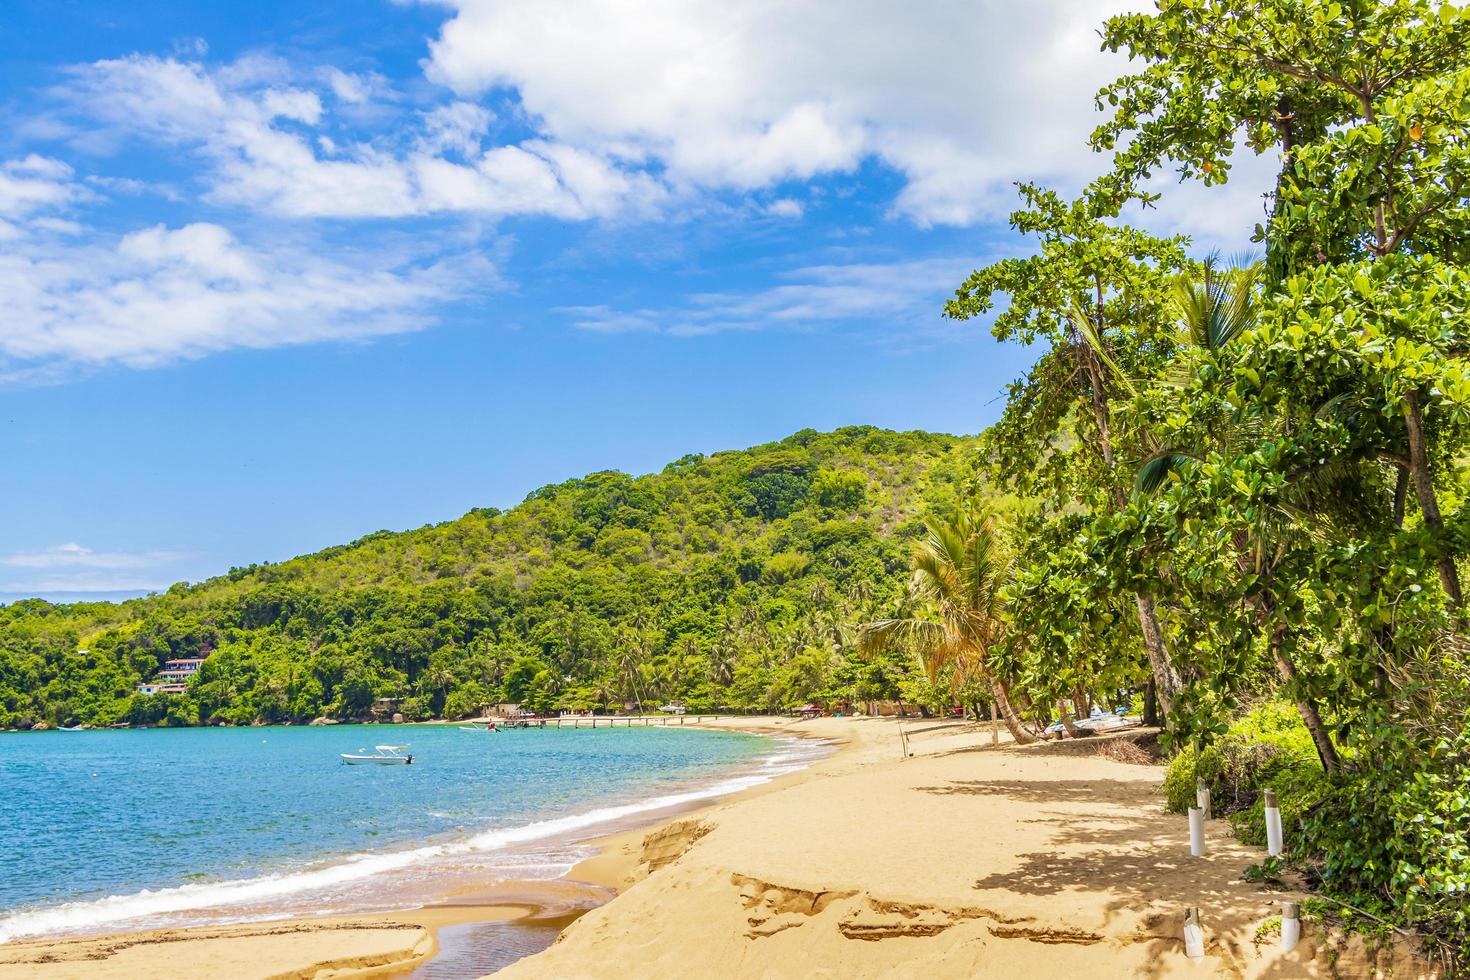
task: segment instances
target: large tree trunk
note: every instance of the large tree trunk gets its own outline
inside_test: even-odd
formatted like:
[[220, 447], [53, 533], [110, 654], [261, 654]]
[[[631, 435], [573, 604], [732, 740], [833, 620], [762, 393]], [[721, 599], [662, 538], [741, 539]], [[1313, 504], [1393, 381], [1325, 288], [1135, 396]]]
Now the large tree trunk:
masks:
[[1006, 684], [992, 674], [989, 679], [995, 703], [1016, 744], [1021, 745], [1037, 742], [1037, 736], [1026, 727], [1012, 705]]
[[[1425, 526], [1431, 529], [1442, 544], [1444, 524], [1429, 470], [1423, 427], [1422, 411], [1417, 392], [1410, 392], [1405, 399], [1405, 416], [1409, 441], [1409, 470]], [[1453, 606], [1458, 609], [1464, 606], [1457, 569], [1451, 556], [1445, 555], [1438, 560], [1438, 572], [1443, 587]]]
[[1145, 650], [1150, 664], [1152, 676], [1155, 683], [1155, 695], [1165, 724], [1173, 713], [1176, 699], [1182, 687], [1182, 682], [1165, 645], [1157, 616], [1157, 612], [1153, 598], [1138, 592], [1136, 599]]

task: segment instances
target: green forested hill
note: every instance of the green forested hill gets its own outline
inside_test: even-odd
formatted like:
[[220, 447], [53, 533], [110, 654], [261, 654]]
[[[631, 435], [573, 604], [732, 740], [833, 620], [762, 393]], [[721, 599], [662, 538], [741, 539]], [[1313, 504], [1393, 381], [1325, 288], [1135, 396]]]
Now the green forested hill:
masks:
[[[477, 509], [456, 520], [403, 533], [382, 532], [286, 562], [233, 569], [226, 575], [125, 604], [52, 605], [35, 599], [0, 608], [0, 727], [75, 723], [235, 723], [363, 716], [379, 698], [397, 698], [409, 718], [462, 715], [501, 699], [547, 709], [651, 705], [678, 698], [693, 707], [775, 708], [818, 696], [896, 696], [906, 668], [899, 662], [862, 663], [853, 656], [845, 626], [895, 603], [907, 572], [907, 546], [925, 506], [948, 502], [970, 478], [974, 439], [853, 427], [826, 434], [808, 431], [750, 450], [686, 456], [643, 478], [607, 471], [539, 489], [511, 510]], [[186, 694], [144, 696], [134, 690], [169, 658], [210, 654]]]

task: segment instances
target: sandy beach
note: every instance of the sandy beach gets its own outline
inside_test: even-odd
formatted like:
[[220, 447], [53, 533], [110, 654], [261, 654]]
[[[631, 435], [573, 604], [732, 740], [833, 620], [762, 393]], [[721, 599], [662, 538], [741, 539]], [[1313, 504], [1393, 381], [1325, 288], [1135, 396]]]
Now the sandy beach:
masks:
[[[1309, 933], [1295, 951], [1285, 955], [1266, 924], [1294, 894], [1243, 881], [1240, 873], [1265, 855], [1235, 842], [1223, 820], [1210, 823], [1208, 856], [1190, 857], [1187, 822], [1162, 810], [1162, 766], [1141, 763], [1140, 749], [1108, 749], [1109, 738], [1016, 748], [1005, 737], [993, 748], [988, 726], [939, 721], [859, 719], [731, 719], [713, 724], [842, 741], [842, 750], [806, 769], [648, 826], [612, 835], [562, 882], [524, 884], [408, 912], [19, 943], [0, 947], [0, 973], [18, 978], [369, 977], [406, 976], [435, 955], [439, 931], [458, 924], [582, 912], [551, 948], [510, 965], [496, 977], [605, 977], [635, 972], [702, 977], [1052, 977], [1074, 972], [1099, 976], [1372, 977], [1360, 945]], [[1184, 910], [1199, 906], [1208, 944], [1203, 964], [1187, 960], [1181, 940]], [[1394, 976], [1426, 976], [1400, 952]]]
[[[498, 978], [591, 977], [631, 974], [731, 977], [1157, 977], [1184, 976], [1264, 977], [1374, 976], [1361, 942], [1311, 932], [1287, 955], [1266, 923], [1299, 894], [1246, 883], [1240, 873], [1266, 855], [1235, 842], [1225, 821], [1210, 822], [1206, 858], [1190, 857], [1187, 821], [1162, 809], [1162, 766], [1114, 761], [1103, 738], [1016, 748], [1005, 738], [992, 749], [988, 726], [912, 720], [903, 724], [911, 757], [904, 758], [898, 722], [872, 719], [821, 719], [775, 723], [780, 730], [846, 740], [845, 751], [785, 781], [669, 823], [647, 835], [624, 835], [572, 876], [609, 881], [621, 870], [620, 897], [573, 922], [554, 946], [497, 974]], [[1182, 938], [1184, 911], [1199, 906], [1208, 944], [1204, 963], [1186, 959]], [[1429, 976], [1399, 948], [1392, 976]]]

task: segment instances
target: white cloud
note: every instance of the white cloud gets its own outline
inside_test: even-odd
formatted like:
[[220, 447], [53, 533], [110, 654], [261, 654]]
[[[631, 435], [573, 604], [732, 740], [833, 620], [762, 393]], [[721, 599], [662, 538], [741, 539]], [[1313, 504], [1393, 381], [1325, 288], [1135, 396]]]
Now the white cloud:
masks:
[[[424, 114], [416, 137], [399, 149], [370, 142], [356, 143], [314, 130], [330, 122], [318, 93], [295, 82], [321, 83], [321, 78], [292, 80], [290, 69], [271, 59], [251, 58], [212, 71], [199, 64], [135, 55], [80, 67], [65, 94], [78, 110], [109, 123], [119, 131], [199, 150], [212, 165], [210, 201], [257, 208], [292, 217], [400, 217], [444, 213], [471, 213], [492, 216], [541, 214], [570, 219], [611, 216], [627, 211], [642, 212], [667, 194], [658, 182], [636, 169], [620, 168], [602, 154], [541, 139], [481, 151], [481, 140], [494, 115], [473, 103], [455, 102]], [[368, 98], [365, 89], [341, 72], [326, 75], [326, 83], [340, 99]]]
[[1234, 159], [1229, 182], [1222, 186], [1207, 186], [1193, 179], [1181, 183], [1173, 170], [1156, 174], [1147, 189], [1163, 196], [1156, 209], [1125, 214], [1125, 219], [1161, 234], [1185, 234], [1191, 237], [1195, 252], [1219, 251], [1227, 257], [1253, 248], [1249, 242], [1255, 223], [1266, 223], [1268, 217], [1264, 195], [1273, 189], [1280, 166], [1280, 158], [1273, 154], [1258, 156], [1247, 153]]
[[23, 595], [65, 595], [73, 593], [128, 591], [138, 592], [158, 590], [183, 577], [182, 572], [193, 556], [186, 552], [158, 550], [137, 552], [101, 551], [72, 542], [40, 550], [11, 552], [0, 556], [0, 596], [11, 598]]
[[494, 269], [482, 257], [460, 256], [433, 262], [383, 249], [326, 251], [319, 242], [244, 242], [219, 224], [198, 222], [175, 228], [159, 225], [111, 238], [79, 224], [34, 214], [0, 238], [0, 371], [0, 380], [43, 379], [84, 368], [116, 364], [146, 367], [220, 351], [361, 338], [419, 329], [435, 321], [430, 309], [461, 296], [498, 285]]
[[[1109, 15], [1142, 6], [1144, 0], [1034, 0], [1026, 3], [881, 0], [687, 3], [682, 0], [561, 0], [516, 4], [500, 0], [432, 0], [451, 10], [425, 61], [426, 75], [459, 96], [414, 116], [382, 77], [326, 67], [300, 72], [281, 59], [256, 55], [210, 69], [196, 61], [133, 55], [79, 67], [65, 93], [78, 113], [109, 125], [80, 128], [74, 139], [93, 145], [135, 135], [198, 151], [207, 162], [208, 200], [297, 218], [542, 215], [571, 220], [652, 215], [675, 203], [699, 206], [709, 193], [752, 193], [828, 175], [849, 174], [873, 159], [902, 175], [891, 211], [918, 224], [966, 225], [1003, 218], [1018, 203], [1011, 183], [1029, 179], [1073, 191], [1108, 165], [1084, 141], [1099, 118], [1091, 105], [1094, 91], [1127, 68], [1121, 57], [1099, 51], [1098, 28]], [[1233, 227], [1241, 196], [1188, 196], [1210, 209], [1197, 224]], [[508, 145], [490, 140], [494, 114], [481, 100], [507, 101], [516, 130], [531, 133]], [[793, 218], [798, 205], [788, 192], [765, 212]]]
[[619, 310], [603, 305], [562, 308], [561, 312], [579, 329], [606, 333], [652, 331], [689, 336], [730, 330], [805, 329], [831, 323], [858, 323], [877, 328], [880, 334], [912, 337], [953, 331], [939, 318], [943, 301], [974, 267], [970, 258], [932, 258], [884, 263], [854, 263], [805, 266], [783, 275], [780, 284], [754, 290], [696, 293], [669, 307]]
[[350, 74], [334, 67], [329, 67], [324, 70], [323, 75], [336, 98], [350, 104], [360, 104], [368, 101], [375, 90], [382, 87], [382, 81], [379, 77]]
[[424, 115], [425, 134], [419, 143], [429, 154], [451, 149], [465, 157], [472, 157], [480, 151], [483, 137], [495, 117], [493, 112], [472, 102], [457, 101], [437, 107]]
[[323, 109], [320, 99], [314, 92], [297, 89], [277, 90], [273, 89], [263, 92], [259, 99], [259, 105], [268, 119], [283, 118], [300, 122], [308, 126], [314, 126], [321, 120]]
[[165, 551], [133, 552], [100, 552], [73, 542], [38, 551], [20, 551], [0, 556], [0, 564], [7, 567], [33, 569], [81, 568], [94, 569], [127, 569], [144, 568], [178, 560], [186, 556], [182, 553]]
[[771, 202], [763, 209], [766, 214], [774, 217], [787, 218], [801, 218], [804, 213], [804, 206], [800, 201], [789, 198], [782, 198]]
[[1094, 121], [1090, 95], [1124, 67], [1120, 58], [1100, 53], [1096, 31], [1109, 14], [1139, 6], [1129, 0], [1048, 0], [1044, 2], [955, 4], [947, 0], [754, 3], [689, 4], [680, 0], [568, 0], [533, 4], [480, 0], [449, 0], [455, 13], [432, 44], [427, 74], [468, 98], [499, 88], [514, 89], [549, 139], [589, 149], [617, 148], [622, 155], [664, 163], [671, 181], [745, 189], [855, 168], [865, 158], [878, 157], [907, 178], [895, 208], [921, 223], [965, 223], [1002, 214], [1015, 203], [1009, 184], [1018, 178], [1076, 182], [1099, 169], [1083, 143]]
[[203, 37], [193, 36], [190, 37], [175, 38], [172, 45], [175, 55], [201, 57], [207, 54], [209, 49], [207, 41]]
[[58, 207], [86, 194], [73, 180], [71, 167], [60, 161], [32, 154], [22, 159], [0, 163], [0, 219], [22, 218], [39, 210]]

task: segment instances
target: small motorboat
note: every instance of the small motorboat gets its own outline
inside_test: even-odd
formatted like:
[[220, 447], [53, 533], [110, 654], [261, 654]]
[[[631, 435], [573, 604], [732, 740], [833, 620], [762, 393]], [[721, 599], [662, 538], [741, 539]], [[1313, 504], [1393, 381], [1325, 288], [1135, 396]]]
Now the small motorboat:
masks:
[[458, 726], [460, 731], [471, 732], [481, 732], [479, 733], [493, 732], [497, 733], [501, 730], [493, 723], [487, 724], [475, 723], [467, 725]]
[[68, 727], [65, 726], [58, 728], [58, 731], [65, 732], [80, 732], [89, 730], [86, 726], [79, 724]]
[[[374, 754], [341, 754], [342, 763], [348, 765], [392, 765], [397, 764], [404, 765], [411, 764], [413, 760], [412, 754], [403, 754], [410, 746], [379, 745], [374, 747]], [[365, 749], [359, 748], [358, 753], [366, 753]]]

